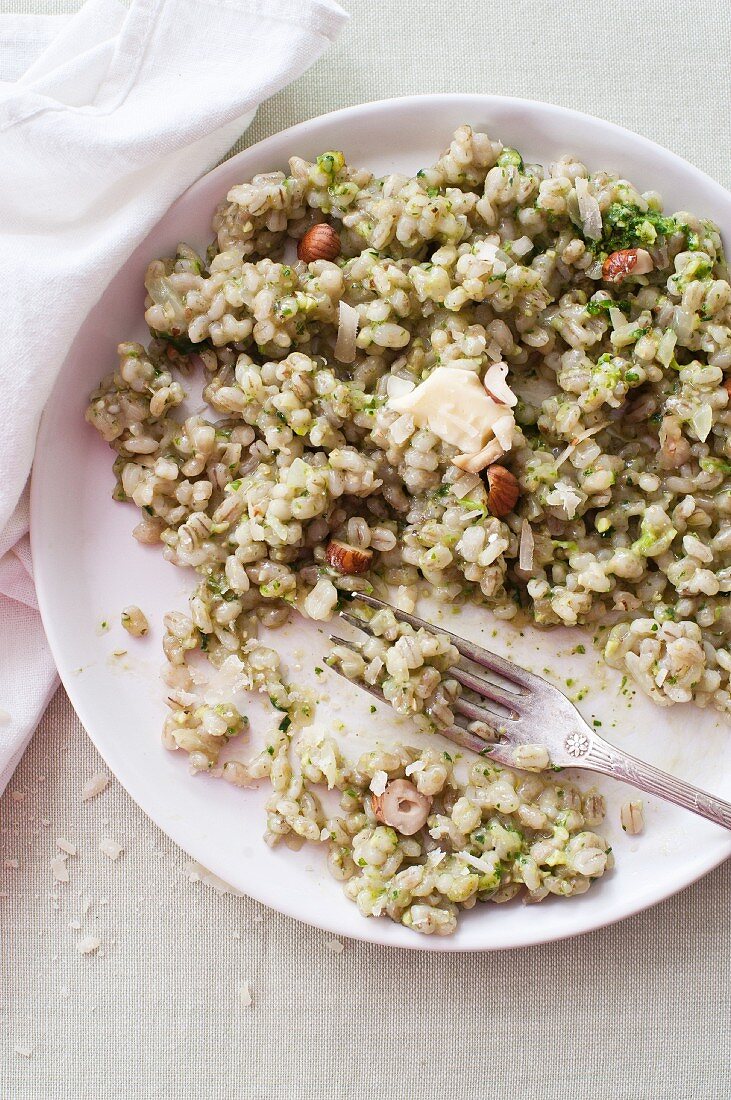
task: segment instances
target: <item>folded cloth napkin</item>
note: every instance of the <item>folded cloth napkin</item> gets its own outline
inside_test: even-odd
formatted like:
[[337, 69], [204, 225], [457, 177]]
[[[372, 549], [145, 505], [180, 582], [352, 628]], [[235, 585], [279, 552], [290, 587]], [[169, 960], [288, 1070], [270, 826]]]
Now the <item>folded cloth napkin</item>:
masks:
[[128, 10], [117, 0], [91, 0], [74, 16], [0, 16], [0, 280], [5, 309], [0, 370], [0, 409], [4, 426], [0, 438], [0, 793], [4, 788], [57, 682], [37, 610], [29, 549], [26, 486], [41, 412], [81, 322], [117, 269], [175, 199], [202, 173], [216, 164], [251, 121], [258, 105], [312, 64], [336, 36], [347, 16], [333, 0], [133, 0]]

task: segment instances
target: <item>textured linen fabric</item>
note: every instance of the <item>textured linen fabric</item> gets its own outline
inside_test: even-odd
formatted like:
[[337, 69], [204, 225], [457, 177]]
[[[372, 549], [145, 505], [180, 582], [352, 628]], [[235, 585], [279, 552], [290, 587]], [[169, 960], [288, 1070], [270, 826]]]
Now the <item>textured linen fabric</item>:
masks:
[[[105, 767], [59, 691], [0, 804], [0, 937], [0, 1095], [3, 1100], [153, 1100], [425, 1100], [440, 1095], [471, 1100], [729, 1100], [731, 1061], [730, 862], [678, 896], [623, 923], [571, 941], [492, 955], [431, 955], [345, 941], [341, 953], [334, 938], [196, 880], [188, 859], [148, 820], [113, 779], [105, 792], [86, 804], [79, 801], [82, 782]], [[728, 186], [731, 12], [710, 0], [599, 3], [573, 0], [550, 6], [531, 0], [495, 5], [472, 0], [342, 0], [352, 19], [339, 41], [309, 73], [263, 106], [246, 135], [247, 144], [321, 112], [384, 96], [437, 91], [493, 92], [540, 98], [586, 110], [645, 134], [684, 156]], [[50, 866], [59, 836], [78, 844], [78, 855], [67, 860], [71, 882], [54, 886]], [[15, 0], [14, 11], [69, 12], [72, 4]], [[74, 944], [88, 934], [103, 941], [98, 954], [82, 958]], [[104, 835], [125, 845], [116, 863], [97, 851]]]
[[[4, 426], [0, 446], [0, 698], [6, 719], [0, 727], [0, 792], [5, 785], [57, 682], [34, 598], [27, 532], [27, 494], [20, 499], [29, 474], [39, 418], [80, 324], [117, 269], [173, 202], [193, 181], [216, 164], [251, 121], [260, 102], [306, 71], [336, 36], [348, 16], [333, 0], [133, 0], [128, 9], [117, 0], [89, 0], [75, 17], [4, 14], [0, 18], [0, 72], [0, 155], [4, 176], [0, 194], [0, 296], [12, 305], [3, 318], [4, 355], [0, 356], [0, 405]], [[205, 26], [205, 39], [195, 36]]]

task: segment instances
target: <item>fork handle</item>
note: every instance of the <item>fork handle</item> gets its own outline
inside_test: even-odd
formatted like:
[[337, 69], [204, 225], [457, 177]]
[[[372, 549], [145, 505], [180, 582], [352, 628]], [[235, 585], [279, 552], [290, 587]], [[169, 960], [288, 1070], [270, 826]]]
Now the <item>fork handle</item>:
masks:
[[731, 804], [701, 789], [674, 777], [594, 736], [588, 752], [581, 762], [581, 766], [599, 772], [628, 783], [649, 794], [658, 796], [668, 801], [691, 811], [731, 831]]

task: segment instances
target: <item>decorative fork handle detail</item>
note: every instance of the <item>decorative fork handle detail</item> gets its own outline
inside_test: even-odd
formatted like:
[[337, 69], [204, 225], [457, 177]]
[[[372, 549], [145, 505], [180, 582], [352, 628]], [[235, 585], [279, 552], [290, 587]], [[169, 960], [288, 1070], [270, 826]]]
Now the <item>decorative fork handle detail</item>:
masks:
[[620, 781], [624, 781], [649, 794], [658, 796], [731, 830], [731, 804], [668, 774], [641, 760], [611, 745], [595, 735], [590, 735], [586, 751], [577, 762], [577, 766], [600, 772]]

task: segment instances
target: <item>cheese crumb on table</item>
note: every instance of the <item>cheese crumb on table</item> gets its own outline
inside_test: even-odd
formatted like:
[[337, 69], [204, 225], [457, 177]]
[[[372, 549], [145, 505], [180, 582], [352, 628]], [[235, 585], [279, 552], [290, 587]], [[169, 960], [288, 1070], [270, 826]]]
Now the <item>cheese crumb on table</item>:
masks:
[[50, 865], [53, 875], [55, 881], [67, 884], [70, 880], [67, 864], [67, 857], [65, 854], [54, 857], [50, 861]]
[[101, 945], [101, 940], [95, 936], [87, 936], [76, 942], [76, 949], [79, 954], [84, 955], [88, 955], [97, 951]]
[[115, 860], [119, 857], [123, 850], [123, 846], [113, 839], [109, 837], [103, 837], [99, 843], [99, 850], [111, 860]]
[[96, 773], [82, 786], [81, 797], [81, 801], [87, 801], [95, 797], [103, 791], [109, 785], [109, 778], [102, 773]]

